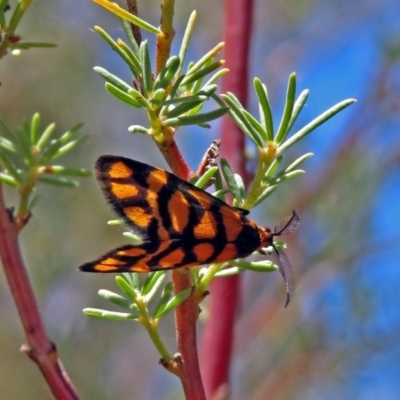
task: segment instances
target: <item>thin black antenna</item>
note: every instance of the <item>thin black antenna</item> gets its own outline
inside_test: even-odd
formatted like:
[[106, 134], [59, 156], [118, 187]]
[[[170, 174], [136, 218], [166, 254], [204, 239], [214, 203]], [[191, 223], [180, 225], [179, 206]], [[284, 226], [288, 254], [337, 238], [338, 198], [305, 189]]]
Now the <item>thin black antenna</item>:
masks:
[[278, 247], [272, 246], [275, 252], [277, 257], [277, 264], [280, 272], [285, 282], [286, 286], [287, 297], [285, 305], [285, 309], [287, 307], [294, 294], [295, 286], [293, 269], [289, 260], [286, 254], [283, 250], [276, 248]]
[[[277, 257], [277, 264], [280, 272], [284, 280], [286, 285], [287, 297], [285, 307], [286, 308], [293, 296], [295, 287], [293, 269], [289, 260], [286, 254], [283, 250], [278, 248], [273, 244], [271, 244]], [[272, 236], [280, 236], [288, 234], [296, 230], [300, 223], [299, 217], [294, 210], [291, 215], [283, 219], [279, 224], [275, 226], [273, 231]]]
[[280, 223], [275, 226], [274, 229], [273, 235], [276, 236], [280, 236], [288, 234], [292, 232], [297, 229], [300, 223], [300, 219], [296, 212], [293, 209], [292, 215], [288, 216], [282, 220], [281, 219]]

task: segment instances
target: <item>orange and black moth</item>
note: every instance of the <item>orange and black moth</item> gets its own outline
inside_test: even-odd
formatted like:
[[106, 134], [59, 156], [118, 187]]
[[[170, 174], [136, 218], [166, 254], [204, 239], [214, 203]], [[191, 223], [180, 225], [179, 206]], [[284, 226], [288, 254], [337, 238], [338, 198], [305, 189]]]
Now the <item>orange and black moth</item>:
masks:
[[142, 243], [121, 246], [107, 253], [97, 260], [85, 264], [78, 268], [82, 271], [106, 273], [137, 272], [146, 272], [224, 262], [248, 256], [256, 251], [265, 254], [263, 250], [271, 245], [277, 258], [277, 264], [287, 286], [287, 305], [294, 290], [292, 267], [285, 253], [274, 245], [274, 237], [292, 232], [299, 225], [299, 218], [295, 212], [273, 229], [260, 227], [253, 221], [247, 217], [248, 211], [230, 206], [221, 200], [168, 172], [137, 161], [117, 156], [105, 155], [97, 160], [95, 168], [97, 180], [105, 196], [118, 216], [142, 239]]

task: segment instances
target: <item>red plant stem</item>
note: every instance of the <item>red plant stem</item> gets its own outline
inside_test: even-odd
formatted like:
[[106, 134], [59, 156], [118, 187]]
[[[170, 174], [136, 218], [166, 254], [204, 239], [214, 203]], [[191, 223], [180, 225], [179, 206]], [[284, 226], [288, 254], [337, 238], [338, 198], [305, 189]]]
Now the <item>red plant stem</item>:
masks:
[[[175, 373], [180, 378], [185, 395], [185, 400], [204, 400], [206, 399], [201, 376], [198, 357], [197, 342], [197, 325], [198, 309], [201, 299], [193, 293], [188, 298], [175, 309], [175, 326], [177, 346], [178, 353], [175, 361], [178, 369]], [[191, 172], [174, 140], [172, 139], [163, 143], [160, 147], [160, 149], [174, 173], [182, 179], [189, 180]], [[174, 293], [177, 294], [186, 289], [191, 287], [192, 283], [190, 277], [190, 272], [186, 269], [177, 269], [172, 271], [172, 280], [174, 284]]]
[[[181, 371], [179, 375], [183, 386], [186, 400], [204, 400], [206, 399], [200, 372], [200, 368], [198, 358], [196, 329], [198, 313], [198, 305], [200, 300], [194, 293], [175, 309], [175, 321], [177, 345], [178, 352], [182, 363], [181, 367]], [[177, 294], [191, 286], [190, 275], [188, 269], [177, 269], [172, 271], [172, 277], [174, 284], [174, 292]]]
[[[210, 294], [209, 318], [206, 323], [204, 331], [201, 355], [201, 367], [207, 398], [217, 394], [217, 390], [229, 383], [229, 369], [231, 361], [235, 318], [240, 298], [240, 277], [237, 275], [232, 277], [216, 279], [211, 283]], [[252, 20], [253, 0], [225, 0], [225, 29], [224, 33], [226, 66], [230, 69], [230, 73], [224, 76], [222, 84], [222, 92], [233, 92], [245, 107], [247, 101], [248, 81], [248, 65]], [[228, 159], [232, 168], [246, 179], [246, 174], [244, 154], [244, 136], [229, 117], [224, 117], [221, 134], [221, 156]]]
[[174, 174], [185, 180], [189, 180], [192, 176], [192, 173], [181, 152], [177, 145], [175, 140], [172, 138], [166, 140], [158, 145], [161, 152], [171, 169]]
[[[201, 378], [200, 369], [198, 358], [196, 329], [198, 312], [198, 306], [201, 299], [193, 293], [175, 309], [175, 322], [177, 346], [178, 354], [175, 355], [175, 362], [176, 369], [174, 373], [179, 376], [184, 390], [186, 400], [205, 400], [206, 398]], [[170, 50], [173, 38], [175, 34], [173, 26], [174, 0], [162, 0], [162, 9], [161, 26], [162, 34], [157, 35], [156, 70], [157, 76], [165, 64], [170, 54]], [[164, 133], [166, 140], [157, 144], [160, 150], [174, 174], [185, 180], [189, 180], [193, 174], [183, 157], [172, 135], [168, 136], [167, 128]], [[186, 289], [191, 287], [192, 283], [190, 277], [190, 272], [186, 269], [179, 269], [172, 271], [172, 279], [174, 286], [174, 293], [177, 294]]]
[[51, 391], [56, 399], [60, 400], [64, 400], [80, 399], [74, 387], [65, 371], [61, 362], [58, 356], [55, 344], [50, 341], [47, 336], [39, 312], [36, 301], [20, 251], [17, 238], [17, 229], [11, 218], [9, 211], [5, 207], [2, 189], [2, 185], [0, 183], [0, 254], [6, 277], [24, 329], [29, 346], [23, 345], [21, 350], [27, 353], [30, 358], [37, 363]]

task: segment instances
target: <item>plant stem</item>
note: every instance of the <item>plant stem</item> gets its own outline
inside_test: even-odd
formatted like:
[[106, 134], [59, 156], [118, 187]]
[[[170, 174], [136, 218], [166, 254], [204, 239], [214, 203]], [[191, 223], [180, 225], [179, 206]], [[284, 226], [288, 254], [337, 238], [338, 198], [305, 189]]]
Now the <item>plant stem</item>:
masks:
[[[205, 326], [202, 345], [201, 369], [208, 399], [219, 393], [222, 388], [226, 387], [229, 382], [229, 370], [231, 361], [234, 325], [235, 319], [240, 297], [240, 275], [215, 279], [210, 286], [211, 297], [210, 295], [209, 317]], [[246, 107], [248, 87], [248, 65], [252, 20], [253, 0], [224, 0], [225, 7], [224, 14], [226, 18], [224, 25], [224, 33], [226, 66], [230, 69], [230, 73], [224, 76], [222, 83], [222, 93], [229, 91], [236, 94], [242, 104]], [[244, 150], [244, 136], [230, 118], [224, 117], [221, 133], [221, 156], [227, 158], [232, 168], [248, 181], [245, 167]]]
[[162, 33], [157, 35], [157, 39], [156, 68], [156, 77], [160, 73], [170, 55], [171, 46], [175, 33], [173, 26], [173, 21], [175, 0], [162, 0], [161, 4], [162, 8], [161, 23], [160, 29]]
[[46, 334], [45, 329], [38, 308], [37, 304], [20, 251], [17, 238], [17, 229], [8, 210], [6, 209], [3, 197], [2, 186], [0, 183], [0, 254], [6, 277], [24, 329], [29, 345], [22, 345], [21, 350], [26, 353], [32, 360], [36, 362], [44, 377], [51, 391], [56, 399], [69, 400], [80, 399], [62, 364], [58, 356], [55, 344], [50, 341]]
[[[138, 46], [140, 46], [141, 41], [142, 43], [142, 38], [141, 34], [140, 27], [137, 26], [131, 23], [130, 26], [131, 24], [132, 33]], [[138, 13], [137, 0], [127, 0], [127, 4], [128, 10], [132, 15], [138, 16]]]
[[[177, 346], [178, 352], [182, 361], [181, 365], [182, 370], [179, 375], [181, 379], [185, 395], [185, 400], [205, 400], [206, 398], [201, 377], [197, 351], [197, 346], [196, 327], [199, 303], [202, 298], [193, 293], [182, 303], [175, 309], [175, 322]], [[174, 284], [174, 293], [177, 294], [191, 286], [190, 274], [189, 269], [177, 269], [172, 271], [172, 277]]]
[[167, 162], [173, 173], [183, 179], [188, 180], [194, 175], [191, 171], [182, 154], [174, 138], [165, 140], [161, 143], [157, 143], [159, 149]]

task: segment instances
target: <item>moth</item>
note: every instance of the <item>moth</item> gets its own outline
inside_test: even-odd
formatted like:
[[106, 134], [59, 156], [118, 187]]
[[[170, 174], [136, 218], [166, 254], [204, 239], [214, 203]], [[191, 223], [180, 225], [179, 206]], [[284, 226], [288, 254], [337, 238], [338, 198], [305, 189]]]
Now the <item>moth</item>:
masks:
[[224, 262], [248, 256], [256, 251], [266, 254], [264, 249], [271, 246], [276, 257], [279, 270], [285, 281], [287, 293], [286, 306], [289, 302], [294, 292], [293, 270], [285, 252], [274, 244], [274, 238], [293, 232], [299, 225], [299, 216], [294, 212], [273, 229], [261, 227], [247, 217], [248, 210], [232, 207], [205, 191], [164, 170], [143, 163], [119, 156], [103, 155], [97, 161], [95, 167], [97, 180], [108, 202], [119, 217], [142, 239], [142, 243], [124, 245], [108, 252], [97, 260], [83, 264], [79, 269], [86, 272], [112, 273], [131, 272], [149, 272]]

